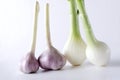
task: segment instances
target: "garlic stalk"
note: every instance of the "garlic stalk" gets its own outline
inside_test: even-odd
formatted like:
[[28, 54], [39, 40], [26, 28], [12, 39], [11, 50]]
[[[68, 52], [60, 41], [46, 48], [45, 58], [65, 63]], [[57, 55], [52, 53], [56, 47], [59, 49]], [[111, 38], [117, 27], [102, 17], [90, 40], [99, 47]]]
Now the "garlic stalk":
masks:
[[86, 45], [82, 39], [80, 33], [79, 29], [79, 25], [77, 11], [75, 0], [69, 0], [70, 7], [71, 13], [70, 15], [71, 19], [71, 28], [70, 35], [68, 39], [66, 45], [65, 43], [64, 50], [63, 48], [64, 54], [65, 56], [68, 60], [73, 66], [77, 66], [81, 65], [84, 61], [86, 57], [85, 53]]
[[96, 39], [93, 33], [90, 23], [88, 19], [88, 17], [86, 13], [85, 7], [84, 0], [76, 0], [77, 2], [80, 13], [80, 15], [84, 28], [85, 33], [86, 35], [87, 43], [86, 54], [87, 58], [91, 63], [99, 66], [103, 66], [107, 65], [108, 62], [110, 58], [110, 50], [106, 43], [100, 41]]

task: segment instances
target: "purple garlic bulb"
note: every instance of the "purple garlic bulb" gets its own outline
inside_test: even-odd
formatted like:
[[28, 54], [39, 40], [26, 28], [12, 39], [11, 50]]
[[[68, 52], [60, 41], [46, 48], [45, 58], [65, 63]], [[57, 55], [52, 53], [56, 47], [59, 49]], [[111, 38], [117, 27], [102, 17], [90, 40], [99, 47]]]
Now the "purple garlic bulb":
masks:
[[39, 57], [38, 59], [40, 67], [47, 70], [58, 70], [62, 68], [66, 63], [66, 59], [58, 50], [51, 46], [51, 47], [47, 49], [49, 50], [44, 51]]
[[47, 70], [58, 70], [62, 68], [66, 63], [66, 59], [57, 49], [52, 46], [51, 41], [50, 33], [49, 20], [49, 5], [47, 2], [46, 7], [46, 37], [48, 49], [41, 54], [38, 59], [40, 67]]
[[20, 70], [24, 73], [33, 73], [37, 72], [39, 68], [39, 64], [33, 53], [31, 53], [31, 52], [27, 54], [22, 60], [22, 61], [20, 65]]

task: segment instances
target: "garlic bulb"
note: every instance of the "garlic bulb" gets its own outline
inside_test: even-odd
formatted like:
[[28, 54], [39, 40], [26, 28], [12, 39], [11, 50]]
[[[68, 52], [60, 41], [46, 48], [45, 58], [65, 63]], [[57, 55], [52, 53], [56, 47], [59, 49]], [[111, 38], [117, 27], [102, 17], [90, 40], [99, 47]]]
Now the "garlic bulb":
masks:
[[46, 36], [48, 49], [43, 52], [39, 57], [38, 60], [41, 68], [48, 70], [58, 70], [62, 68], [63, 68], [63, 67], [66, 63], [66, 57], [65, 59], [64, 55], [61, 54], [56, 48], [52, 46], [51, 41], [49, 25], [49, 5], [47, 2], [46, 7]]
[[25, 56], [22, 60], [20, 64], [20, 70], [24, 73], [33, 73], [37, 72], [39, 68], [39, 64], [36, 58], [35, 57], [35, 51], [36, 43], [37, 29], [37, 19], [38, 21], [37, 17], [38, 19], [39, 7], [39, 3], [40, 2], [36, 1], [35, 12], [35, 18], [34, 27], [33, 36], [33, 40], [31, 50], [28, 54], [27, 52], [27, 56], [26, 54]]

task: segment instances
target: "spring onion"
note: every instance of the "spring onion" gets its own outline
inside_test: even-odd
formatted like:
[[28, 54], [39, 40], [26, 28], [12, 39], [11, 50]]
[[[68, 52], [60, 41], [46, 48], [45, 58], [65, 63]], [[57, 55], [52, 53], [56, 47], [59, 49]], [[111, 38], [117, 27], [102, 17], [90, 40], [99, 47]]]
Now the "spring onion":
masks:
[[108, 61], [109, 63], [110, 55], [110, 50], [106, 43], [100, 41], [96, 39], [96, 38], [93, 33], [90, 23], [88, 19], [88, 17], [86, 13], [85, 7], [84, 0], [76, 0], [77, 2], [78, 8], [80, 12], [80, 17], [82, 21], [84, 28], [84, 29], [86, 36], [87, 43], [86, 54], [87, 58], [91, 63], [96, 65], [99, 66], [103, 66], [107, 65]]
[[63, 50], [65, 55], [65, 56], [68, 60], [73, 66], [78, 66], [82, 64], [86, 58], [85, 52], [86, 48], [86, 45], [81, 36], [79, 29], [79, 25], [78, 18], [77, 10], [76, 6], [77, 8], [75, 1], [76, 0], [69, 0], [70, 7], [71, 13], [70, 15], [71, 19], [71, 28], [69, 37], [66, 44], [65, 45]]

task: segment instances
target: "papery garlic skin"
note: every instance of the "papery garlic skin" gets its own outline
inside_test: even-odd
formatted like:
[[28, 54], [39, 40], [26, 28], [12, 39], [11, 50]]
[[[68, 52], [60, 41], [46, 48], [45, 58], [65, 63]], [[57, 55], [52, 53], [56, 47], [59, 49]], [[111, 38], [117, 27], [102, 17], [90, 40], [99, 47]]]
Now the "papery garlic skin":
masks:
[[22, 60], [20, 64], [20, 70], [24, 73], [28, 73], [26, 74], [33, 73], [37, 72], [39, 68], [39, 64], [33, 53], [29, 52], [31, 53], [29, 53], [26, 55], [25, 56]]
[[58, 70], [63, 68], [66, 63], [66, 58], [55, 48], [51, 46], [51, 47], [42, 53], [38, 59], [39, 63], [41, 68], [48, 70]]

